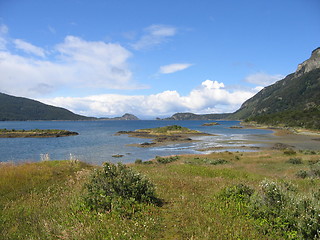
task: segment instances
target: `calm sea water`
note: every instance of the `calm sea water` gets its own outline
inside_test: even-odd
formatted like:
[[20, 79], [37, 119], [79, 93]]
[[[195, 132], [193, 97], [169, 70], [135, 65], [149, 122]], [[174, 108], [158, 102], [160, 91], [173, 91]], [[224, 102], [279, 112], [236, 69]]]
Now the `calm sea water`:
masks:
[[[246, 144], [246, 146], [254, 146], [258, 145], [247, 143], [255, 140], [263, 135], [271, 133], [271, 131], [265, 130], [243, 129], [228, 129], [232, 126], [239, 125], [239, 121], [217, 121], [222, 125], [212, 126], [200, 126], [204, 123], [209, 121], [159, 121], [151, 120], [147, 121], [142, 120], [138, 121], [54, 121], [0, 122], [0, 128], [15, 129], [62, 129], [79, 132], [78, 136], [54, 138], [0, 138], [0, 161], [6, 162], [11, 161], [16, 162], [39, 161], [41, 154], [49, 154], [50, 158], [57, 160], [69, 159], [71, 155], [79, 159], [90, 163], [99, 164], [106, 161], [116, 162], [120, 161], [126, 163], [133, 162], [137, 159], [147, 160], [159, 156], [194, 153], [200, 153], [196, 150], [201, 148], [225, 146], [237, 151], [236, 147]], [[196, 137], [197, 142], [176, 144], [165, 146], [149, 148], [143, 148], [127, 146], [127, 144], [147, 142], [148, 139], [131, 138], [126, 135], [115, 136], [114, 134], [123, 130], [129, 131], [144, 128], [151, 128], [172, 125], [175, 124], [208, 133], [216, 134], [217, 136]], [[125, 155], [121, 158], [115, 158], [111, 156], [117, 154]]]

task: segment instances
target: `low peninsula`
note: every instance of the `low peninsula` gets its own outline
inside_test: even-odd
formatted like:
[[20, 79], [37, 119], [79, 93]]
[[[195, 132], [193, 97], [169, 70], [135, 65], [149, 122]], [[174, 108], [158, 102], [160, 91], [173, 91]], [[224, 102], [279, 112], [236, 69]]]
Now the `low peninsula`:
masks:
[[26, 130], [4, 129], [0, 129], [0, 138], [39, 138], [58, 137], [62, 137], [78, 135], [78, 133], [76, 132], [69, 131], [65, 130], [51, 129], [46, 129], [42, 130], [38, 129]]
[[163, 145], [173, 143], [189, 142], [194, 141], [189, 137], [194, 136], [207, 136], [212, 134], [205, 133], [201, 132], [177, 125], [171, 125], [173, 126], [158, 127], [156, 128], [140, 129], [133, 131], [118, 131], [117, 135], [123, 134], [127, 134], [131, 137], [144, 138], [152, 139], [152, 142], [145, 142], [141, 144], [133, 144], [130, 146], [149, 147]]

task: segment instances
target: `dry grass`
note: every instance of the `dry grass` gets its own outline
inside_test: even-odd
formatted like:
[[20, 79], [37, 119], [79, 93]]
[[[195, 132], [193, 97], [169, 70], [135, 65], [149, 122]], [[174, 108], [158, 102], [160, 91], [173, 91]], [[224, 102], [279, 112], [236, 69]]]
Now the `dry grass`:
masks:
[[[0, 235], [4, 239], [282, 239], [272, 228], [267, 235], [257, 230], [257, 223], [246, 215], [243, 206], [222, 201], [218, 197], [222, 190], [230, 186], [241, 183], [257, 188], [262, 180], [269, 179], [280, 181], [291, 181], [297, 186], [299, 192], [308, 192], [316, 187], [320, 183], [319, 179], [308, 178], [304, 179], [297, 178], [295, 174], [299, 169], [309, 169], [308, 160], [320, 160], [320, 155], [305, 155], [298, 152], [295, 157], [301, 157], [304, 164], [294, 165], [286, 162], [290, 157], [279, 151], [266, 151], [253, 153], [233, 153], [225, 152], [206, 155], [191, 155], [181, 156], [178, 161], [159, 165], [155, 160], [153, 164], [131, 164], [131, 167], [147, 176], [156, 186], [157, 194], [166, 203], [161, 207], [145, 204], [139, 205], [139, 210], [131, 218], [125, 218], [115, 213], [99, 213], [87, 210], [82, 204], [83, 185], [93, 168], [83, 163], [66, 161], [49, 161], [37, 163], [28, 163], [20, 165], [4, 164], [0, 165]], [[211, 160], [224, 159], [227, 163], [215, 165], [210, 164]]]

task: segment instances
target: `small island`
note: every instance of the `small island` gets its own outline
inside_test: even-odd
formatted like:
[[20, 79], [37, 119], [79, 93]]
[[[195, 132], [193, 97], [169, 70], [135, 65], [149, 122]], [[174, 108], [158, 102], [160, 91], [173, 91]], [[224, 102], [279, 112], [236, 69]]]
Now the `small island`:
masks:
[[38, 138], [57, 137], [62, 137], [78, 135], [78, 133], [76, 132], [69, 131], [65, 130], [51, 129], [43, 129], [45, 130], [39, 129], [25, 130], [5, 129], [0, 129], [0, 138]]
[[205, 123], [200, 126], [212, 126], [221, 125], [217, 122], [211, 122], [209, 123]]
[[177, 125], [171, 125], [173, 126], [158, 127], [156, 128], [140, 129], [133, 131], [120, 131], [116, 134], [127, 134], [131, 137], [146, 138], [152, 139], [152, 142], [147, 142], [140, 144], [133, 144], [130, 146], [149, 147], [168, 144], [173, 143], [177, 143], [195, 141], [190, 138], [192, 136], [207, 136], [211, 134], [204, 133], [184, 127]]

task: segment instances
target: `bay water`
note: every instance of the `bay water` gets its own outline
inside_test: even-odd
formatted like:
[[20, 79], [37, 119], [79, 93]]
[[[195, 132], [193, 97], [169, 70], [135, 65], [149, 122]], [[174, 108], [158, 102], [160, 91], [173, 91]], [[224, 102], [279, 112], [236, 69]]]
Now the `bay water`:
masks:
[[[54, 160], [62, 160], [74, 158], [93, 164], [100, 164], [106, 161], [128, 163], [133, 162], [137, 159], [146, 160], [152, 159], [156, 156], [164, 156], [182, 154], [202, 153], [204, 154], [219, 150], [203, 151], [199, 152], [198, 149], [203, 148], [214, 148], [225, 147], [224, 151], [230, 149], [230, 151], [245, 151], [241, 146], [251, 147], [253, 148], [261, 145], [261, 141], [256, 142], [256, 140], [272, 132], [268, 130], [229, 128], [232, 126], [239, 126], [240, 121], [216, 121], [221, 125], [209, 126], [202, 126], [202, 124], [211, 121], [181, 121], [145, 120], [129, 121], [110, 120], [106, 121], [8, 121], [0, 122], [0, 128], [21, 130], [40, 129], [61, 129], [78, 132], [80, 135], [67, 137], [51, 138], [0, 138], [0, 162], [31, 162], [40, 161], [41, 157], [45, 155]], [[128, 144], [137, 144], [151, 141], [151, 139], [144, 139], [129, 137], [126, 135], [114, 135], [119, 131], [132, 131], [138, 129], [160, 127], [174, 124], [207, 133], [214, 134], [214, 136], [202, 136], [192, 137], [196, 142], [173, 144], [147, 148], [128, 146]], [[116, 158], [112, 156], [117, 154], [124, 155], [120, 158]]]

